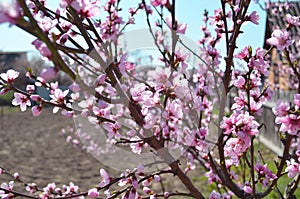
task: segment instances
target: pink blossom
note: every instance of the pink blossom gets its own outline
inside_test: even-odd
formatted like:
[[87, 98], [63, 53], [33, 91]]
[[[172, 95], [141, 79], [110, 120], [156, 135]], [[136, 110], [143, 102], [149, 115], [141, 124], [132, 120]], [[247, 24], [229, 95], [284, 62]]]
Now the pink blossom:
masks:
[[109, 133], [107, 135], [109, 139], [114, 138], [112, 137], [119, 138], [121, 136], [119, 132], [118, 132], [121, 128], [121, 124], [117, 122], [115, 124], [109, 123], [107, 123], [103, 124], [103, 128]]
[[258, 128], [259, 125], [258, 122], [256, 122], [254, 117], [250, 115], [249, 114], [248, 112], [236, 111], [228, 118], [225, 117], [220, 127], [224, 129], [224, 134], [228, 134], [232, 133], [236, 135], [242, 139], [251, 135], [255, 135], [259, 132], [257, 128]]
[[144, 188], [143, 186], [143, 192], [149, 195], [152, 195], [153, 193], [153, 191], [149, 188], [145, 186]]
[[46, 193], [51, 193], [55, 190], [56, 186], [56, 184], [54, 183], [50, 183], [45, 187], [44, 186], [43, 191]]
[[[249, 147], [251, 143], [250, 137], [249, 136], [245, 136], [242, 138], [231, 138], [229, 139], [224, 147], [225, 157], [231, 158], [230, 159], [230, 166], [233, 165], [238, 166], [239, 164], [239, 160], [242, 155]], [[239, 137], [241, 137], [240, 135]]]
[[300, 106], [300, 94], [295, 94], [294, 97], [294, 104], [298, 106], [299, 108]]
[[80, 96], [81, 95], [77, 92], [75, 93], [71, 93], [70, 98], [71, 96], [72, 101], [78, 101]]
[[63, 185], [63, 189], [66, 191], [63, 193], [67, 195], [77, 193], [79, 192], [79, 187], [72, 182], [71, 183], [70, 181], [69, 186]]
[[53, 94], [49, 96], [53, 99], [50, 101], [58, 104], [60, 104], [64, 103], [65, 97], [68, 95], [69, 91], [69, 90], [62, 91], [62, 90], [58, 88], [59, 89], [55, 89]]
[[185, 62], [189, 56], [189, 54], [187, 53], [183, 54], [183, 52], [182, 52], [178, 49], [177, 51], [176, 49], [175, 56], [175, 63], [181, 63], [182, 65], [183, 70], [182, 68], [181, 70], [182, 72], [186, 70], [185, 69], [187, 68], [187, 63]]
[[247, 57], [249, 54], [249, 48], [251, 47], [247, 46], [243, 49], [243, 50], [236, 55], [234, 56], [237, 58], [242, 60], [246, 58], [247, 58]]
[[180, 101], [175, 101], [175, 100], [173, 101], [168, 101], [167, 105], [164, 112], [162, 113], [162, 117], [165, 119], [175, 123], [183, 117], [183, 112], [182, 107]]
[[258, 25], [259, 25], [259, 22], [258, 22], [260, 18], [257, 11], [253, 11], [249, 16], [249, 21], [250, 21], [255, 24]]
[[275, 46], [279, 49], [277, 50], [282, 50], [291, 45], [294, 41], [289, 39], [289, 35], [288, 31], [284, 30], [275, 29], [271, 36], [273, 36], [267, 40], [267, 43], [271, 45]]
[[88, 192], [88, 197], [92, 198], [96, 198], [100, 195], [98, 190], [96, 189], [98, 188], [91, 188], [93, 189], [89, 189]]
[[20, 106], [21, 111], [25, 111], [28, 105], [29, 107], [31, 104], [31, 103], [28, 97], [27, 96], [20, 93], [15, 92], [14, 95], [15, 98], [12, 100], [12, 104], [15, 106], [21, 105]]
[[274, 114], [280, 117], [283, 116], [287, 115], [290, 108], [289, 102], [286, 102], [279, 100], [276, 103], [276, 105], [272, 110]]
[[31, 194], [35, 193], [37, 190], [37, 185], [34, 183], [29, 183], [28, 185], [27, 183], [26, 190], [27, 191]]
[[248, 193], [248, 194], [252, 193], [252, 189], [249, 184], [249, 182], [248, 184], [247, 181], [243, 187], [244, 192]]
[[245, 86], [246, 81], [244, 77], [242, 76], [238, 76], [236, 80], [233, 81], [233, 85], [237, 87], [238, 88], [243, 89]]
[[5, 183], [3, 183], [1, 184], [1, 188], [8, 190], [13, 190], [14, 185], [14, 181], [10, 181], [9, 184]]
[[207, 52], [206, 50], [208, 56], [210, 56], [213, 60], [215, 65], [219, 65], [220, 63], [219, 57], [220, 58], [221, 58], [220, 51], [216, 49], [217, 48], [211, 46], [210, 44], [207, 48]]
[[41, 28], [44, 32], [48, 32], [49, 31], [58, 24], [58, 20], [56, 19], [52, 19], [49, 17], [45, 17], [41, 20], [42, 21], [38, 23]]
[[[176, 32], [181, 34], [185, 34], [187, 28], [187, 24], [179, 24], [177, 21], [177, 19], [175, 22], [177, 25], [175, 30]], [[172, 23], [172, 19], [169, 15], [166, 19], [166, 23], [168, 27], [172, 30], [173, 30]]]
[[[158, 97], [160, 97], [158, 92], [154, 93], [153, 95], [152, 91], [150, 96], [144, 98], [146, 99], [141, 103], [147, 107], [151, 107], [157, 105], [161, 104], [160, 103], [160, 98]], [[146, 92], [148, 93], [144, 93], [146, 94], [150, 94], [150, 93]]]
[[164, 6], [168, 4], [169, 0], [151, 0], [151, 5], [156, 7], [157, 6]]
[[129, 194], [128, 199], [136, 199], [138, 196], [136, 189], [131, 189], [131, 190]]
[[130, 143], [130, 147], [134, 153], [139, 154], [142, 152], [142, 149], [144, 145], [143, 141], [139, 142], [137, 141], [141, 139], [138, 137], [134, 137], [130, 140], [135, 142]]
[[53, 91], [59, 88], [59, 84], [56, 80], [56, 82], [52, 82], [50, 83], [51, 93], [51, 94], [55, 93]]
[[142, 84], [137, 84], [132, 88], [130, 89], [130, 93], [133, 100], [137, 102], [143, 101], [142, 102], [147, 100], [148, 99], [153, 95], [151, 91], [147, 90], [146, 89], [146, 85], [141, 83]]
[[67, 9], [65, 8], [75, 0], [61, 0], [60, 3], [60, 7], [64, 9]]
[[[12, 191], [14, 186], [14, 181], [10, 181], [9, 184], [5, 183], [2, 183], [0, 187], [3, 189], [10, 191]], [[10, 193], [5, 193], [5, 191], [1, 190], [0, 191], [0, 195], [1, 199], [9, 199], [14, 197], [14, 195]]]
[[125, 54], [121, 56], [118, 67], [119, 67], [121, 73], [126, 77], [127, 77], [127, 76], [126, 72], [131, 71], [134, 69], [135, 65], [134, 63], [127, 61], [129, 55], [127, 54], [129, 53], [125, 53]]
[[[92, 97], [90, 97], [86, 100], [84, 100], [78, 103], [78, 106], [82, 108], [83, 108], [81, 115], [84, 117], [87, 117], [89, 115], [89, 111], [93, 109], [94, 102], [94, 98]], [[97, 113], [101, 111], [102, 110], [97, 107]]]
[[68, 135], [66, 138], [66, 142], [70, 142], [72, 138], [72, 136]]
[[19, 75], [20, 73], [19, 72], [12, 69], [10, 69], [5, 73], [1, 73], [0, 76], [3, 80], [9, 82], [7, 83], [12, 83]]
[[173, 79], [173, 81], [174, 89], [175, 93], [178, 98], [188, 100], [190, 95], [190, 91], [188, 85], [188, 80], [184, 78], [181, 78], [178, 76]]
[[265, 57], [257, 56], [259, 58], [255, 59], [254, 57], [251, 58], [249, 63], [248, 64], [249, 67], [254, 69], [258, 71], [260, 74], [264, 74], [266, 77], [268, 74], [268, 69], [270, 66], [268, 62], [269, 61], [267, 61], [263, 58]]
[[220, 199], [221, 198], [221, 194], [217, 192], [214, 190], [210, 193], [209, 198], [210, 199]]
[[94, 106], [92, 109], [93, 109], [93, 112], [96, 116], [101, 117], [109, 117], [110, 112], [109, 107], [107, 108], [103, 108]]
[[221, 183], [221, 179], [218, 177], [219, 176], [215, 174], [212, 170], [211, 168], [209, 171], [205, 173], [205, 176], [208, 177], [208, 183], [210, 184], [214, 182]]
[[[56, 104], [63, 104], [65, 102], [65, 98], [68, 94], [69, 90], [62, 91], [61, 89], [55, 89], [53, 93], [53, 94], [50, 95], [50, 98], [53, 98], [49, 101]], [[59, 111], [59, 107], [57, 106], [56, 105], [53, 109], [53, 113], [57, 113]]]
[[110, 183], [111, 183], [112, 179], [112, 177], [110, 177], [110, 176], [104, 169], [100, 169], [100, 174], [102, 178], [102, 180], [99, 184], [99, 187], [102, 187], [100, 188], [104, 187]]
[[212, 20], [210, 24], [213, 25], [221, 26], [223, 25], [222, 14], [222, 10], [223, 9], [219, 8], [215, 10], [214, 11], [214, 16], [210, 17], [211, 21]]
[[8, 22], [12, 24], [15, 24], [21, 15], [21, 9], [18, 2], [16, 0], [12, 0], [12, 2], [2, 1], [0, 3], [0, 24], [3, 23]]
[[244, 94], [243, 94], [239, 92], [239, 94], [236, 98], [235, 96], [234, 99], [235, 103], [232, 105], [231, 110], [237, 109], [238, 110], [242, 110], [245, 106], [247, 104], [244, 98]]
[[67, 33], [62, 33], [64, 34], [59, 35], [59, 39], [57, 40], [61, 45], [62, 43], [62, 45], [66, 43], [71, 36], [72, 38], [72, 32], [65, 32]]
[[[68, 32], [68, 30], [70, 30], [72, 28], [73, 24], [67, 21], [62, 21], [61, 24], [60, 23], [62, 29], [66, 32]], [[74, 0], [70, 0], [72, 1]], [[62, 0], [61, 2], [63, 2]]]
[[288, 171], [288, 177], [291, 178], [295, 177], [295, 176], [300, 174], [300, 164], [298, 163], [293, 159], [289, 160], [291, 161], [287, 160], [286, 163], [287, 161], [287, 166], [285, 170], [287, 173]]
[[287, 14], [286, 17], [286, 19], [289, 24], [289, 25], [296, 26], [300, 25], [299, 16], [292, 16], [289, 14]]
[[268, 185], [270, 182], [271, 181], [277, 178], [277, 177], [272, 171], [268, 169], [266, 164], [264, 165], [260, 165], [262, 164], [257, 163], [255, 167], [255, 171], [256, 170], [258, 174], [258, 178], [262, 183], [265, 187], [268, 186]]
[[40, 87], [41, 86], [45, 86], [46, 84], [45, 80], [41, 77], [37, 77], [36, 79], [37, 81], [35, 83], [36, 86]]
[[291, 114], [281, 117], [276, 117], [275, 121], [277, 124], [281, 124], [280, 131], [289, 133], [289, 134], [293, 135], [297, 135], [297, 134], [300, 129], [300, 116], [299, 116], [295, 114]]
[[261, 106], [262, 108], [262, 103], [259, 101], [255, 101], [252, 96], [250, 99], [250, 113], [255, 113], [259, 115], [261, 115], [262, 111]]
[[40, 78], [41, 77], [45, 80], [49, 80], [55, 78], [59, 70], [57, 68], [53, 67], [46, 67], [45, 69], [44, 67], [40, 74]]
[[224, 117], [220, 127], [224, 129], [224, 132], [222, 133], [226, 134], [230, 134], [231, 132], [235, 132], [236, 125], [235, 127], [235, 125], [237, 121], [236, 118], [236, 112], [235, 112], [229, 117]]
[[100, 7], [98, 6], [99, 2], [98, 0], [73, 0], [70, 5], [75, 9], [78, 13], [79, 14], [87, 18], [89, 18], [97, 16], [100, 14]]
[[153, 78], [154, 82], [156, 86], [156, 90], [164, 89], [172, 85], [170, 81], [169, 80], [170, 74], [171, 76], [171, 72], [170, 68], [166, 67], [167, 68], [156, 67], [155, 71], [149, 71], [148, 75], [152, 78]]

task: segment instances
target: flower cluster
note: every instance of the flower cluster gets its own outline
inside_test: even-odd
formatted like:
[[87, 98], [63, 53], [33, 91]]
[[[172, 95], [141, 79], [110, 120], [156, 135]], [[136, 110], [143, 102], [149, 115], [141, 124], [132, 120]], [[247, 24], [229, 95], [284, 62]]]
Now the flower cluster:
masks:
[[[153, 158], [147, 158], [149, 162], [127, 169], [118, 177], [114, 177], [107, 171], [101, 168], [99, 184], [85, 192], [80, 192], [79, 187], [71, 183], [58, 188], [55, 183], [49, 183], [45, 188], [39, 188], [35, 183], [25, 183], [26, 189], [29, 193], [28, 197], [50, 198], [75, 197], [136, 199], [141, 198], [167, 198], [174, 196], [205, 198], [189, 178], [188, 173], [200, 165], [207, 170], [205, 175], [210, 183], [217, 183], [208, 198], [231, 198], [235, 196], [242, 198], [257, 198], [268, 194], [285, 171], [291, 179], [300, 174], [300, 148], [298, 144], [300, 125], [300, 94], [295, 94], [293, 104], [287, 102], [279, 101], [273, 109], [276, 119], [276, 123], [281, 125], [279, 130], [284, 134], [282, 141], [286, 147], [275, 174], [269, 169], [268, 164], [261, 164], [256, 157], [259, 153], [254, 143], [263, 126], [259, 119], [263, 110], [263, 104], [272, 97], [272, 92], [264, 80], [269, 74], [270, 66], [266, 50], [261, 48], [254, 50], [249, 46], [244, 47], [240, 52], [236, 52], [238, 36], [243, 32], [241, 27], [247, 25], [258, 25], [260, 19], [257, 11], [248, 10], [251, 1], [221, 1], [222, 7], [214, 11], [213, 17], [204, 12], [203, 38], [199, 41], [200, 47], [195, 50], [188, 47], [181, 38], [186, 32], [188, 26], [177, 19], [175, 1], [161, 0], [142, 1], [128, 10], [128, 21], [122, 13], [121, 1], [109, 0], [102, 6], [98, 0], [60, 0], [60, 8], [51, 12], [46, 5], [46, 1], [25, 1], [21, 0], [10, 4], [0, 3], [0, 23], [7, 22], [25, 30], [36, 37], [32, 43], [46, 61], [52, 62], [53, 66], [44, 68], [37, 76], [30, 68], [26, 75], [30, 81], [23, 89], [17, 88], [15, 81], [21, 73], [13, 69], [0, 74], [0, 95], [10, 91], [14, 92], [13, 106], [18, 106], [24, 112], [30, 105], [33, 116], [39, 116], [47, 105], [53, 108], [53, 113], [61, 112], [65, 117], [71, 117], [80, 122], [77, 129], [64, 128], [61, 132], [68, 142], [80, 147], [79, 137], [87, 151], [99, 156], [109, 152], [115, 152], [112, 146], [119, 146], [123, 149], [127, 149], [140, 157], [145, 153]], [[150, 34], [157, 49], [158, 57], [151, 55], [151, 62], [160, 63], [142, 68], [140, 59], [144, 56], [131, 58], [133, 53], [127, 51], [127, 40], [123, 46], [121, 37], [128, 26], [134, 24], [134, 18], [140, 11], [144, 12]], [[299, 17], [287, 15], [287, 30], [274, 30], [267, 43], [284, 52], [293, 72], [300, 77], [295, 59], [287, 49], [295, 42], [290, 37], [289, 28], [299, 25]], [[164, 189], [164, 175], [176, 176], [183, 184], [188, 192], [168, 191]], [[1, 185], [0, 194], [1, 198], [9, 198], [19, 196], [14, 190], [14, 181], [21, 181], [18, 173], [11, 175], [15, 180]], [[72, 82], [66, 89], [58, 82], [53, 80], [61, 70], [71, 78]], [[223, 56], [220, 46], [222, 38], [226, 41], [226, 56]], [[37, 92], [38, 88], [49, 90], [49, 96], [40, 96]], [[104, 135], [100, 140], [109, 147], [104, 149], [99, 142], [99, 131]], [[155, 190], [154, 183], [161, 184], [162, 190]], [[226, 99], [233, 97], [232, 105], [227, 105]], [[96, 130], [96, 136], [90, 132], [93, 126]], [[260, 192], [256, 187], [263, 187], [267, 190]], [[294, 148], [294, 154], [290, 154], [289, 148]], [[90, 128], [84, 128], [87, 122]], [[153, 30], [154, 25], [160, 30]], [[147, 172], [154, 167], [158, 169]], [[154, 17], [159, 17], [153, 22]]]

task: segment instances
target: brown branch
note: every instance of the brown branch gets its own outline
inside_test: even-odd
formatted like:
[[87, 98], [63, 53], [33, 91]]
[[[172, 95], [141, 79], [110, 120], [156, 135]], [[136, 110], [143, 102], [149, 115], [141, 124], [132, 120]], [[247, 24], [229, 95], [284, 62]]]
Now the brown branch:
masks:
[[14, 195], [15, 196], [17, 196], [27, 198], [38, 199], [39, 197], [26, 194], [12, 190], [8, 190], [1, 187], [0, 186], [0, 190], [4, 191], [6, 193], [10, 193]]
[[263, 198], [269, 194], [273, 189], [277, 183], [278, 180], [281, 175], [282, 172], [286, 163], [287, 158], [288, 160], [289, 154], [289, 150], [292, 142], [293, 136], [289, 135], [287, 135], [286, 141], [285, 143], [284, 150], [282, 158], [280, 162], [280, 164], [277, 168], [277, 170], [276, 174], [277, 178], [273, 180], [271, 184], [265, 192], [256, 195], [257, 199]]
[[76, 75], [75, 74], [66, 64], [63, 60], [55, 47], [52, 42], [48, 37], [48, 35], [44, 33], [37, 23], [27, 6], [25, 0], [18, 0], [19, 4], [23, 10], [25, 15], [29, 18], [31, 24], [33, 29], [31, 32], [35, 32], [36, 33], [32, 35], [39, 37], [37, 38], [44, 42], [46, 42], [45, 43], [51, 52], [52, 56], [51, 59], [54, 64], [63, 71], [70, 76], [70, 78], [74, 80], [76, 79]]

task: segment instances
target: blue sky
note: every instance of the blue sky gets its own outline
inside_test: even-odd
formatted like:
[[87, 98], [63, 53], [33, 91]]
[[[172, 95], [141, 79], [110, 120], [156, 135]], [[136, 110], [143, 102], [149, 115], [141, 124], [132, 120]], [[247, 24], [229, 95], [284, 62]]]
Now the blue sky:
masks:
[[[180, 0], [176, 2], [177, 4], [177, 16], [180, 22], [189, 24], [185, 35], [195, 41], [199, 40], [201, 37], [200, 27], [202, 24], [202, 17], [204, 9], [208, 10], [211, 16], [213, 15], [213, 11], [220, 6], [220, 1], [216, 0]], [[0, 51], [23, 51], [36, 52], [35, 48], [30, 43], [35, 39], [32, 36], [16, 27], [9, 27], [8, 23], [0, 25]], [[255, 48], [263, 45], [264, 36], [265, 28], [265, 19], [266, 15], [264, 11], [260, 9], [258, 5], [252, 4], [249, 11], [258, 10], [260, 17], [259, 25], [255, 25], [251, 23], [247, 23], [242, 30], [245, 32], [238, 40], [238, 44], [240, 44], [240, 49], [247, 45], [251, 45]], [[141, 17], [136, 20], [136, 25], [132, 26], [132, 28], [143, 28], [147, 27], [144, 19]], [[58, 4], [59, 0], [48, 0], [49, 6], [54, 7]], [[128, 7], [127, 2], [135, 2], [130, 0], [123, 0], [124, 7]]]

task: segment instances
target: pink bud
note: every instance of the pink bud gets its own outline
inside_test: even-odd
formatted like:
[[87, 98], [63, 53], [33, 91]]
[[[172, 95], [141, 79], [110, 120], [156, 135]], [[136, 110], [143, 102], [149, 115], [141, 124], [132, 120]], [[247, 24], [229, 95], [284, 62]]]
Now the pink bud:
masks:
[[146, 187], [144, 187], [143, 190], [143, 192], [147, 194], [151, 194], [152, 192], [150, 188]]
[[165, 198], [169, 197], [169, 192], [165, 192], [164, 195]]
[[77, 139], [73, 139], [72, 141], [74, 145], [79, 145], [79, 141]]
[[41, 114], [42, 108], [41, 106], [33, 106], [32, 108], [32, 112], [33, 116], [37, 117], [38, 116]]
[[4, 88], [0, 90], [0, 95], [3, 95], [7, 93], [10, 89], [6, 88]]
[[19, 173], [15, 172], [13, 175], [13, 176], [16, 180], [19, 179], [20, 175], [19, 177]]
[[33, 85], [27, 85], [26, 87], [26, 91], [29, 93], [33, 93], [35, 89], [35, 86]]
[[95, 188], [91, 189], [88, 191], [88, 197], [93, 198], [97, 198], [99, 195], [99, 193], [97, 189]]
[[246, 185], [245, 185], [243, 189], [245, 192], [250, 194], [251, 192], [252, 194], [252, 188], [250, 186]]
[[38, 95], [31, 95], [30, 98], [32, 100], [38, 102], [42, 101], [42, 98]]
[[159, 182], [160, 180], [160, 176], [158, 175], [154, 175], [154, 182]]
[[67, 135], [66, 142], [70, 142], [72, 138], [70, 135], [68, 137]]
[[2, 73], [0, 74], [0, 78], [4, 79], [2, 80], [9, 82], [7, 83], [12, 83], [19, 75], [20, 73], [19, 72], [12, 69], [9, 69], [6, 73]]

